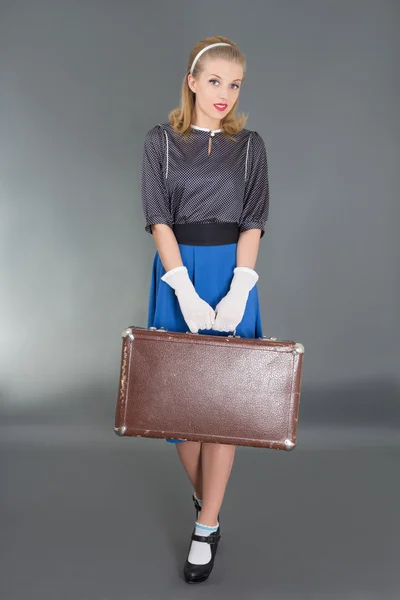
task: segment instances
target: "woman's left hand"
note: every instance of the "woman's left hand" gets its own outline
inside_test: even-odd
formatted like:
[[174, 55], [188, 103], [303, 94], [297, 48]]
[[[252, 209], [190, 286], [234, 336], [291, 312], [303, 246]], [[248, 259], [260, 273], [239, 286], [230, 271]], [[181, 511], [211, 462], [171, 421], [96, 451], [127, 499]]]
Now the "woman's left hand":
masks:
[[249, 294], [251, 290], [257, 282], [259, 278], [258, 274], [253, 270], [246, 267], [238, 267], [234, 269], [234, 274], [229, 291], [226, 295], [218, 304], [215, 309], [216, 315], [215, 322], [211, 329], [223, 332], [227, 332], [234, 331], [243, 318]]

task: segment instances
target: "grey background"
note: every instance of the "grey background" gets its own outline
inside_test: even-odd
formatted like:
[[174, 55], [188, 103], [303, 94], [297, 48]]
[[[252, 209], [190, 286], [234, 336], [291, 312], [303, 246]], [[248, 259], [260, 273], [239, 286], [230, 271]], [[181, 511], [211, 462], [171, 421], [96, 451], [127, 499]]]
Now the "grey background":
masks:
[[[136, 567], [134, 589], [139, 598], [159, 597], [159, 585], [168, 584], [163, 597], [186, 597], [187, 589], [177, 576], [185, 555], [193, 519], [188, 484], [170, 445], [158, 440], [121, 440], [112, 433], [122, 332], [128, 325], [146, 326], [148, 290], [155, 245], [145, 230], [140, 197], [140, 165], [144, 133], [179, 103], [180, 87], [191, 47], [198, 39], [215, 34], [227, 35], [239, 45], [248, 59], [248, 76], [241, 93], [240, 109], [249, 114], [248, 126], [263, 135], [269, 156], [271, 204], [268, 232], [261, 242], [258, 267], [264, 334], [303, 342], [305, 350], [298, 442], [295, 453], [282, 454], [238, 448], [231, 493], [225, 498], [226, 545], [209, 585], [218, 585], [220, 597], [237, 596], [287, 598], [398, 598], [398, 485], [392, 475], [398, 470], [400, 365], [398, 199], [399, 133], [399, 3], [394, 1], [272, 0], [262, 2], [115, 1], [1, 0], [0, 4], [0, 388], [3, 468], [4, 574], [21, 564], [24, 575], [3, 579], [4, 599], [23, 598], [32, 587], [41, 599], [53, 598], [55, 585], [60, 598], [130, 598], [127, 574]], [[145, 555], [135, 520], [140, 516], [142, 530], [154, 536]], [[265, 556], [266, 530], [276, 551]], [[385, 490], [391, 505], [380, 506], [379, 489]], [[247, 539], [252, 539], [253, 553], [239, 554]], [[265, 513], [266, 502], [273, 512], [274, 530]], [[180, 525], [179, 516], [187, 518], [187, 531]], [[271, 568], [265, 580], [264, 558]], [[302, 512], [289, 512], [294, 503]], [[371, 514], [381, 516], [371, 524]]]

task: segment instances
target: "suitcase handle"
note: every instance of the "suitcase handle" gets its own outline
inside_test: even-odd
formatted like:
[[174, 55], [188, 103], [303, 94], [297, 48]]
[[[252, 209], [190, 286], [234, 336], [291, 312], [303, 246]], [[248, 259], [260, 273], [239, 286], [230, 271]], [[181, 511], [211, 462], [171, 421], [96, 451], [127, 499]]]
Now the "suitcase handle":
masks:
[[[147, 328], [139, 327], [134, 327], [137, 329], [168, 332], [164, 327], [156, 328], [158, 327], [151, 327]], [[274, 337], [263, 336], [258, 338], [259, 339], [267, 339], [273, 341], [278, 341], [278, 338]], [[231, 336], [231, 334], [226, 337], [235, 338], [241, 338], [241, 336], [237, 335], [236, 334], [236, 327]], [[128, 336], [129, 332], [129, 328], [128, 330], [124, 330], [123, 334], [122, 332], [122, 337]], [[196, 335], [201, 335], [197, 332], [198, 333], [194, 333], [189, 331], [184, 332], [187, 334]]]
[[[169, 331], [162, 327], [158, 328], [154, 327], [150, 327], [147, 329], [151, 330], [162, 331], [168, 332]], [[236, 335], [236, 327], [234, 331], [233, 330], [233, 335], [229, 335], [226, 337], [235, 337], [240, 338], [241, 336]], [[186, 331], [185, 333], [187, 334], [196, 335], [201, 335], [197, 332]]]

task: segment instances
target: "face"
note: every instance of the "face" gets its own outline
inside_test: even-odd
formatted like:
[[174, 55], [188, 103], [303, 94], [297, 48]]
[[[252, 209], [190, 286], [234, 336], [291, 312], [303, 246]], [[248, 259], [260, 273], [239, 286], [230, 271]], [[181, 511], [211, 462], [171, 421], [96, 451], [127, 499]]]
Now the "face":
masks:
[[243, 74], [243, 69], [240, 65], [221, 59], [210, 59], [205, 62], [205, 67], [196, 80], [190, 73], [188, 76], [188, 84], [190, 88], [196, 95], [196, 124], [204, 127], [213, 128], [218, 128], [219, 123], [230, 111], [238, 99], [240, 88], [242, 84]]

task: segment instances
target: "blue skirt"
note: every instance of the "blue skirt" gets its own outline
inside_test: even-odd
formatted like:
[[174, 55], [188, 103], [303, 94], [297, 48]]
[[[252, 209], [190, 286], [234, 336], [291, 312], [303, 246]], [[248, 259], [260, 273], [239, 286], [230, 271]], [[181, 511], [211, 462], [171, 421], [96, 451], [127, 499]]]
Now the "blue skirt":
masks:
[[[214, 308], [229, 291], [233, 275], [233, 271], [236, 266], [236, 255], [237, 243], [212, 246], [205, 246], [178, 244], [183, 264], [187, 267], [189, 276], [199, 296]], [[150, 287], [147, 327], [161, 327], [174, 332], [187, 332], [189, 328], [184, 319], [174, 290], [165, 282], [160, 279], [166, 273], [157, 250], [154, 259]], [[257, 285], [250, 291], [243, 319], [236, 328], [236, 335], [247, 338], [255, 338], [262, 337], [262, 326]], [[206, 330], [199, 330], [200, 334], [226, 336], [230, 333], [204, 329]], [[175, 440], [166, 439], [167, 442], [178, 443], [185, 440]]]

